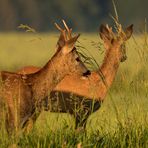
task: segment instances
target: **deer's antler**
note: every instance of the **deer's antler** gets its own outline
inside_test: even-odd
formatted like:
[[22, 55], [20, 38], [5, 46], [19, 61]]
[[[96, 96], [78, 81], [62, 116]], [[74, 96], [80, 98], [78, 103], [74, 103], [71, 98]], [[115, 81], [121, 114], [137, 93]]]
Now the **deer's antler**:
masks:
[[[62, 21], [64, 25], [65, 29], [63, 29], [56, 23], [54, 23], [57, 29], [61, 32], [64, 37], [65, 41], [67, 41], [71, 39], [72, 37], [72, 28], [69, 29], [69, 28], [64, 20], [62, 20]], [[67, 33], [67, 34], [66, 35], [66, 33]]]
[[124, 32], [122, 28], [122, 25], [120, 24], [118, 24], [118, 32], [119, 34]]
[[107, 25], [106, 23], [106, 27], [111, 34], [112, 32], [112, 27], [109, 27], [108, 23]]
[[108, 23], [107, 25], [106, 23], [106, 27], [109, 32], [111, 37], [113, 38], [114, 36], [114, 32], [112, 31], [112, 27], [109, 27]]
[[68, 34], [68, 35], [69, 40], [72, 36], [72, 28], [69, 29], [69, 28], [64, 20], [62, 20], [63, 23], [66, 29]]

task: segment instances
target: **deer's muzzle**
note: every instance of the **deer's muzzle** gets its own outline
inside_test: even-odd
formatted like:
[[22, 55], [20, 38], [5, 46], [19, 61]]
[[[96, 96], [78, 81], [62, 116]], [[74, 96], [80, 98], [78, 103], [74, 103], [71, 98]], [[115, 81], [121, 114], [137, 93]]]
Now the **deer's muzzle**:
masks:
[[86, 77], [92, 73], [88, 70], [84, 73], [83, 72], [83, 76], [87, 76]]

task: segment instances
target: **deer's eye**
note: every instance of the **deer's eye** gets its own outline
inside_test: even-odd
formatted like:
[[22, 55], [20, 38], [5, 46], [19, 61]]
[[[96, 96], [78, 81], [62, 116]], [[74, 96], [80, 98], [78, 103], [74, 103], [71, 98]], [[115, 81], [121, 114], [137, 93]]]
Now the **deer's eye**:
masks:
[[78, 63], [80, 61], [79, 57], [77, 57], [76, 60]]

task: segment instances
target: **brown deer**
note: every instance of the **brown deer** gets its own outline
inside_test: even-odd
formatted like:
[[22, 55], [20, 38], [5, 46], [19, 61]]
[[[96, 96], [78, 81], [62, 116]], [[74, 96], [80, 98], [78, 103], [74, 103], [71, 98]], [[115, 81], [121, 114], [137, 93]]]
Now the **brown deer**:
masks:
[[[106, 50], [105, 56], [102, 64], [98, 70], [92, 72], [86, 77], [81, 76], [77, 75], [71, 75], [67, 76], [55, 87], [54, 91], [52, 91], [50, 95], [51, 99], [49, 105], [50, 105], [49, 110], [55, 112], [69, 112], [69, 113], [74, 115], [76, 120], [76, 128], [81, 126], [85, 127], [88, 116], [93, 112], [97, 110], [100, 106], [100, 104], [104, 99], [107, 93], [113, 82], [120, 64], [120, 62], [122, 62], [126, 60], [126, 54], [125, 41], [129, 39], [130, 38], [133, 31], [133, 25], [130, 25], [130, 26], [126, 28], [125, 33], [122, 29], [121, 25], [119, 25], [116, 35], [112, 30], [112, 29], [107, 26], [101, 25], [100, 30], [100, 36], [104, 43]], [[32, 66], [27, 66], [17, 72], [20, 73], [32, 73], [37, 71], [41, 68]]]
[[[46, 98], [57, 84], [67, 75], [73, 74], [74, 73], [80, 76], [84, 74], [88, 71], [85, 66], [80, 60], [75, 47], [75, 43], [77, 40], [79, 36], [79, 34], [75, 36], [72, 37], [72, 31], [71, 29], [67, 30], [67, 28], [66, 29], [62, 29], [56, 24], [55, 24], [57, 28], [62, 32], [58, 41], [58, 46], [57, 51], [51, 59], [46, 64], [46, 65], [37, 72], [32, 74], [22, 74], [14, 73], [3, 71], [1, 71], [2, 89], [0, 97], [0, 104], [1, 106], [4, 102], [6, 105], [6, 111], [7, 109], [6, 118], [6, 126], [8, 131], [18, 130], [18, 128], [24, 127], [27, 122], [28, 122], [30, 118], [32, 118], [37, 111], [40, 112], [40, 104], [44, 98]], [[65, 22], [63, 21], [65, 28], [66, 26]]]

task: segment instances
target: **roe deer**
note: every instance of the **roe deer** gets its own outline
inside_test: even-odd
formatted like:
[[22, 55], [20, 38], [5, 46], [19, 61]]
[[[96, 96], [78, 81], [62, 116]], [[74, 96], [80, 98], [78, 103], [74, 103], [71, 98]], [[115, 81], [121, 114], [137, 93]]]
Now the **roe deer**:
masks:
[[[113, 82], [117, 72], [120, 62], [122, 62], [126, 60], [126, 54], [125, 41], [129, 39], [130, 38], [133, 31], [133, 25], [128, 26], [125, 31], [124, 33], [120, 24], [119, 28], [118, 26], [118, 31], [116, 35], [112, 30], [112, 28], [109, 28], [108, 25], [104, 26], [105, 25], [101, 25], [100, 30], [100, 36], [104, 43], [106, 50], [105, 56], [102, 64], [98, 70], [92, 72], [84, 78], [84, 77], [76, 75], [70, 75], [65, 77], [54, 89], [54, 91], [52, 91], [50, 95], [51, 99], [51, 104], [50, 111], [57, 112], [69, 112], [69, 113], [74, 115], [76, 120], [76, 128], [81, 126], [85, 127], [88, 116], [93, 112], [97, 110], [100, 106], [100, 104], [104, 99], [106, 95], [108, 90]], [[32, 73], [39, 70], [41, 68], [32, 66], [28, 66], [23, 68], [16, 72], [21, 73]]]
[[[80, 60], [75, 47], [75, 43], [77, 40], [79, 36], [79, 34], [73, 37], [72, 36], [72, 30], [62, 29], [56, 24], [55, 24], [57, 28], [61, 31], [61, 34], [58, 41], [58, 46], [57, 51], [52, 58], [48, 61], [46, 65], [37, 72], [32, 74], [20, 74], [3, 71], [1, 71], [2, 88], [1, 89], [0, 103], [5, 102], [7, 112], [6, 113], [6, 129], [10, 132], [14, 130], [12, 129], [18, 130], [18, 128], [24, 127], [29, 120], [33, 116], [34, 116], [36, 109], [40, 112], [40, 104], [44, 98], [46, 98], [57, 84], [67, 75], [74, 73], [78, 75], [82, 75], [86, 73], [88, 71], [85, 66]], [[65, 28], [65, 22], [63, 21]]]

